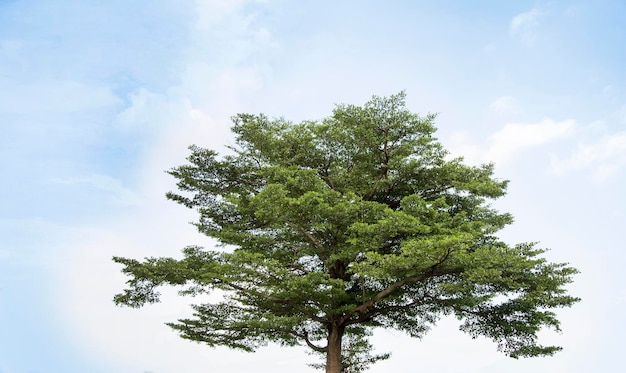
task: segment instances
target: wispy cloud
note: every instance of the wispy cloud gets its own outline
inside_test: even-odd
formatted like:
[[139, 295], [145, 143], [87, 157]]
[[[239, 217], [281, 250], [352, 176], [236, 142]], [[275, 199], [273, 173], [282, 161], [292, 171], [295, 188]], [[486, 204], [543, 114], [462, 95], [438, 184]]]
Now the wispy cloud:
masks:
[[522, 152], [530, 148], [539, 146], [570, 136], [573, 132], [576, 125], [573, 120], [567, 120], [558, 122], [550, 119], [546, 119], [537, 123], [510, 123], [505, 125], [502, 129], [497, 131], [490, 135], [485, 143], [481, 144], [477, 144], [470, 139], [467, 132], [458, 132], [454, 134], [452, 147], [454, 155], [463, 155], [471, 162], [494, 162], [500, 165], [509, 162]]
[[490, 145], [485, 155], [486, 159], [496, 159], [502, 162], [508, 161], [518, 152], [524, 149], [544, 144], [570, 135], [573, 131], [576, 122], [572, 120], [558, 122], [548, 119], [541, 122], [532, 124], [508, 124], [501, 130], [491, 135], [489, 140]]
[[537, 37], [537, 29], [540, 24], [540, 20], [546, 13], [538, 8], [533, 8], [531, 10], [518, 14], [511, 19], [509, 30], [509, 34], [513, 37], [519, 38], [523, 44], [530, 46], [534, 43]]
[[498, 114], [508, 114], [517, 112], [518, 108], [516, 100], [510, 96], [501, 96], [489, 104], [489, 109], [494, 112]]
[[[59, 307], [72, 339], [82, 341], [86, 350], [95, 351], [105, 359], [118, 361], [137, 370], [146, 370], [199, 372], [207, 369], [198, 361], [215, 359], [215, 351], [183, 340], [162, 323], [189, 315], [188, 302], [180, 301], [173, 292], [164, 294], [169, 302], [144, 308], [140, 313], [114, 307], [110, 297], [123, 288], [125, 279], [119, 274], [120, 267], [110, 260], [113, 255], [136, 257], [155, 255], [177, 256], [181, 248], [189, 244], [204, 244], [208, 239], [197, 234], [196, 229], [187, 222], [196, 218], [190, 211], [165, 200], [163, 194], [174, 187], [174, 180], [163, 171], [183, 163], [189, 145], [196, 144], [220, 150], [230, 141], [229, 116], [243, 110], [242, 102], [256, 95], [263, 85], [265, 49], [272, 48], [272, 34], [264, 28], [253, 24], [251, 16], [243, 7], [246, 2], [197, 1], [191, 24], [194, 30], [193, 37], [181, 48], [186, 51], [177, 64], [180, 68], [175, 84], [159, 92], [143, 85], [128, 94], [128, 106], [117, 114], [114, 123], [119, 129], [146, 134], [147, 141], [132, 189], [121, 181], [106, 175], [98, 174], [54, 180], [65, 185], [88, 186], [108, 193], [113, 200], [131, 205], [126, 213], [111, 219], [111, 223], [85, 234], [88, 238], [74, 238], [62, 258], [70, 263], [71, 269], [60, 276], [54, 290], [65, 293], [64, 302]], [[248, 371], [249, 365], [237, 352], [219, 351], [225, 358], [211, 367], [219, 371], [239, 371]], [[284, 358], [284, 353], [270, 351], [266, 356], [273, 356], [274, 364]], [[277, 371], [293, 371], [293, 365]], [[116, 320], [105, 325], [98, 320]]]
[[563, 158], [553, 157], [551, 164], [551, 170], [558, 174], [563, 174], [572, 170], [591, 169], [595, 179], [598, 181], [603, 181], [626, 167], [626, 132], [619, 132], [611, 135], [607, 135], [596, 141], [583, 143], [579, 144], [576, 150], [568, 157]]
[[123, 110], [117, 114], [114, 122], [117, 129], [124, 131], [144, 130], [162, 126], [166, 122], [172, 119], [172, 113], [176, 111], [166, 95], [155, 93], [143, 87], [131, 93], [128, 96], [129, 105]]

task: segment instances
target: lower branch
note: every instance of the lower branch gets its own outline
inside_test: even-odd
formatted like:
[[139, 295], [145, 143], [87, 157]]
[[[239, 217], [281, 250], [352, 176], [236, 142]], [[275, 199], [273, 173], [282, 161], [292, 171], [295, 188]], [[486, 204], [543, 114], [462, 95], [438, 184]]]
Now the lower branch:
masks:
[[327, 346], [325, 347], [320, 347], [312, 343], [310, 339], [308, 337], [308, 333], [304, 332], [305, 333], [299, 333], [295, 331], [291, 330], [292, 331], [288, 331], [288, 333], [301, 338], [305, 341], [308, 346], [315, 351], [323, 353], [327, 351]]

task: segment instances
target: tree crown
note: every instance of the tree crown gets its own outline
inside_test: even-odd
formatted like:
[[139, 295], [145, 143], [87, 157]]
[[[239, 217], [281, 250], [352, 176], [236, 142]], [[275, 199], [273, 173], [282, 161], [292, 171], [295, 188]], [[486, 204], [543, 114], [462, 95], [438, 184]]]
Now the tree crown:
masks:
[[461, 329], [473, 336], [486, 335], [497, 342], [500, 349], [512, 357], [550, 355], [560, 348], [538, 345], [537, 334], [542, 327], [560, 328], [553, 308], [573, 305], [578, 299], [566, 294], [564, 287], [577, 271], [565, 264], [548, 263], [534, 244], [507, 245], [494, 234], [513, 221], [510, 214], [497, 212], [486, 203], [505, 194], [507, 182], [493, 178], [493, 164], [474, 167], [465, 165], [461, 158], [447, 159], [447, 153], [434, 137], [434, 114], [423, 117], [406, 110], [404, 92], [385, 98], [375, 97], [363, 106], [338, 105], [331, 116], [321, 121], [306, 121], [296, 124], [262, 115], [239, 114], [233, 118], [236, 141], [231, 154], [220, 157], [216, 151], [190, 146], [189, 163], [169, 171], [178, 181], [179, 193], [169, 192], [166, 197], [199, 212], [198, 230], [233, 250], [210, 250], [193, 246], [184, 249], [184, 259], [148, 258], [143, 261], [115, 257], [130, 277], [129, 288], [115, 297], [115, 303], [136, 307], [158, 300], [157, 286], [189, 284], [182, 294], [195, 294], [216, 289], [227, 291], [221, 302], [194, 305], [194, 317], [169, 324], [187, 339], [251, 351], [269, 341], [287, 345], [306, 344], [314, 351], [326, 354], [328, 370], [334, 332], [349, 343], [343, 349], [343, 370], [359, 371], [381, 356], [369, 356], [367, 337], [375, 327], [395, 328], [420, 338], [441, 315], [453, 314], [463, 321]]

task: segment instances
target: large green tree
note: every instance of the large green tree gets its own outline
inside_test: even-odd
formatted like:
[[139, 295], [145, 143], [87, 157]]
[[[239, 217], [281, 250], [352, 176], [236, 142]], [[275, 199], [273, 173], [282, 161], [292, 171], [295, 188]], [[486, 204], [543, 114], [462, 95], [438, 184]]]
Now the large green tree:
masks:
[[423, 117], [406, 110], [404, 92], [386, 98], [374, 97], [363, 106], [338, 105], [326, 120], [294, 123], [261, 115], [240, 114], [233, 118], [236, 141], [228, 155], [220, 156], [214, 151], [192, 145], [187, 164], [168, 171], [178, 180], [179, 193], [168, 192], [167, 198], [199, 212], [198, 230], [223, 244], [218, 250], [192, 246], [183, 249], [183, 259], [163, 258], [133, 259], [114, 257], [129, 277], [127, 289], [114, 297], [117, 304], [137, 307], [159, 300], [156, 288], [163, 285], [184, 286], [181, 295], [193, 295], [219, 290], [219, 301], [193, 305], [193, 317], [168, 324], [185, 338], [215, 346], [224, 346], [249, 351], [273, 341], [286, 346], [304, 345], [325, 356], [325, 372], [358, 372], [387, 355], [372, 356], [368, 338], [374, 328], [394, 328], [420, 338], [442, 315], [453, 315], [462, 320], [461, 329], [473, 336], [486, 336], [496, 341], [500, 350], [513, 357], [551, 355], [560, 347], [538, 345], [537, 334], [543, 327], [560, 328], [553, 309], [573, 305], [578, 299], [567, 294], [564, 287], [577, 271], [565, 264], [548, 263], [532, 242], [509, 246], [495, 234], [512, 221], [511, 215], [493, 210], [487, 202], [504, 195], [507, 182], [493, 178], [493, 165], [465, 166], [460, 159], [447, 159], [447, 153], [434, 137], [434, 115]]

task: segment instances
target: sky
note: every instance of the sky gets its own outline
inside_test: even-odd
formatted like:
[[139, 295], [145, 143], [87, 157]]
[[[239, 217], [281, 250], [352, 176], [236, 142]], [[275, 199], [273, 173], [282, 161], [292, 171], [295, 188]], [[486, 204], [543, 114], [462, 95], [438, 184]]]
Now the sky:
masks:
[[506, 243], [539, 242], [550, 261], [567, 262], [581, 271], [567, 290], [583, 300], [571, 308], [558, 311], [563, 333], [542, 332], [540, 341], [565, 347], [554, 357], [513, 360], [496, 351], [494, 342], [461, 334], [456, 320], [444, 319], [421, 341], [394, 331], [377, 331], [372, 340], [378, 351], [393, 353], [389, 360], [376, 364], [369, 372], [565, 372], [612, 371], [622, 363], [626, 307], [623, 237], [626, 221], [626, 6], [622, 0], [588, 1], [435, 1], [133, 0], [0, 0], [0, 307], [0, 373], [95, 373], [314, 372], [305, 365], [317, 361], [302, 348], [263, 347], [253, 354], [208, 347], [181, 339], [163, 323], [189, 315], [189, 300], [178, 298], [175, 291], [164, 290], [161, 303], [138, 309], [118, 308], [111, 302], [126, 280], [110, 257], [178, 256], [185, 245], [214, 246], [214, 242], [198, 233], [189, 222], [196, 220], [193, 212], [166, 200], [163, 194], [175, 188], [174, 180], [163, 171], [184, 163], [188, 145], [195, 144], [223, 152], [232, 141], [230, 116], [239, 113], [261, 113], [294, 121], [323, 119], [340, 103], [363, 104], [373, 95], [385, 96], [406, 90], [408, 109], [421, 114], [437, 113], [437, 137], [453, 156], [464, 156], [468, 164], [495, 162], [496, 177], [510, 180], [508, 195], [493, 204], [515, 216], [515, 223], [500, 233]]

